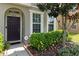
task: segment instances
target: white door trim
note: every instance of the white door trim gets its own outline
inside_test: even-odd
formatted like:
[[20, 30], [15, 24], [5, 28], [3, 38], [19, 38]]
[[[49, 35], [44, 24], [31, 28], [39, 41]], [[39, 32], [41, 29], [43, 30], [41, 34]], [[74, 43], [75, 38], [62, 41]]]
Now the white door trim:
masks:
[[[5, 26], [6, 28], [7, 24], [7, 16], [9, 16], [20, 17], [20, 40], [14, 41], [8, 41], [11, 43], [18, 42], [22, 42], [22, 15], [20, 10], [17, 11], [21, 13], [20, 14], [10, 13], [9, 14], [7, 9], [7, 12], [5, 14]], [[5, 37], [5, 41], [7, 41], [7, 29], [5, 28]], [[14, 11], [18, 10], [16, 9], [14, 10], [12, 11]], [[11, 10], [12, 10], [12, 9], [11, 8]]]

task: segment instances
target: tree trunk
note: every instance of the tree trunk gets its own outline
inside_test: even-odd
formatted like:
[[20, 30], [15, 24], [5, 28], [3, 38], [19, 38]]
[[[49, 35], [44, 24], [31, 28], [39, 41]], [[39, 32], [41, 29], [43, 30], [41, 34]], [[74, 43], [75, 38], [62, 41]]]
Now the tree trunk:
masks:
[[66, 17], [62, 16], [62, 24], [63, 28], [62, 26], [63, 30], [63, 47], [65, 47], [65, 45], [67, 38], [66, 26]]

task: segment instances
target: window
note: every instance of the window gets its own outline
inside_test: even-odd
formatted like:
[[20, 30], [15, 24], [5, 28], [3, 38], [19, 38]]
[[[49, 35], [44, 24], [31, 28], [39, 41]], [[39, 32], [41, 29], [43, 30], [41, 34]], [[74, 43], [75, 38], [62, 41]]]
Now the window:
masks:
[[39, 14], [33, 13], [33, 32], [34, 32], [36, 33], [41, 32], [41, 15]]
[[54, 17], [49, 17], [48, 22], [48, 31], [50, 31], [54, 30]]
[[72, 29], [76, 29], [77, 24], [76, 26], [76, 24], [72, 24], [71, 28], [72, 26]]

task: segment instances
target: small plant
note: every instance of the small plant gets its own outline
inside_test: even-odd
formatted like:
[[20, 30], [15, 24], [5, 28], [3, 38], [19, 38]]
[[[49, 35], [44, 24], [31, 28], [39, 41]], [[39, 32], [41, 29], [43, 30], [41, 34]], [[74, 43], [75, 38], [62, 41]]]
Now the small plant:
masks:
[[9, 49], [10, 48], [10, 44], [7, 40], [4, 44], [4, 50], [7, 49]]
[[4, 46], [3, 42], [4, 38], [3, 40], [3, 36], [0, 32], [0, 54], [3, 50]]

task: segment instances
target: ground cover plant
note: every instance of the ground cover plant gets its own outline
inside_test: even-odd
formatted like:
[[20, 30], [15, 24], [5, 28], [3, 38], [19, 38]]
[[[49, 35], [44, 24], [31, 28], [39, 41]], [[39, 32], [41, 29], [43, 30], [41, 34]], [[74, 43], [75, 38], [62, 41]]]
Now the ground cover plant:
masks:
[[4, 47], [3, 40], [3, 36], [1, 32], [0, 35], [0, 53], [2, 53]]

